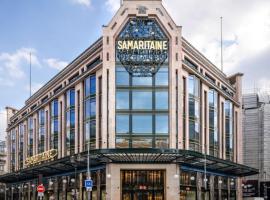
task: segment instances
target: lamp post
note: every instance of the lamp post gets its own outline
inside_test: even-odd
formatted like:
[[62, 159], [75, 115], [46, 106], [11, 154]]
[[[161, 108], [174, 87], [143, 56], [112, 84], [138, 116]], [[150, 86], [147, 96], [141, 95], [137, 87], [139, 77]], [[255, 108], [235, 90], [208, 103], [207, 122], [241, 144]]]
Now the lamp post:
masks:
[[[90, 163], [90, 145], [91, 137], [91, 133], [89, 133], [89, 139], [88, 146], [88, 150], [87, 159], [88, 157], [87, 162], [87, 179], [90, 180], [91, 178]], [[88, 200], [91, 200], [91, 191], [90, 190], [86, 191], [88, 192]]]
[[75, 169], [75, 177], [74, 175], [75, 179], [74, 182], [75, 186], [74, 189], [75, 187], [74, 191], [75, 189], [74, 194], [75, 197], [74, 200], [77, 200], [77, 158], [74, 156], [71, 157], [71, 162]]
[[206, 158], [206, 152], [207, 154], [206, 150], [207, 146], [206, 147], [206, 142], [205, 140], [205, 144], [204, 157], [204, 186], [205, 190], [204, 199], [206, 200], [206, 196], [207, 184], [207, 180], [206, 175], [207, 171], [206, 166], [207, 159]]

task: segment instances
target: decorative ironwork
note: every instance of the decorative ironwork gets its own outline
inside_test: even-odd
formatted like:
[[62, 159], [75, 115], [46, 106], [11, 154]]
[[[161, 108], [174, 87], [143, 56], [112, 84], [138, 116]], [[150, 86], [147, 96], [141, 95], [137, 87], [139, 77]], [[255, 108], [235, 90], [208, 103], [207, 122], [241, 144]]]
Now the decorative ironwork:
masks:
[[158, 24], [155, 19], [151, 19], [143, 17], [139, 17], [135, 18], [131, 18], [118, 37], [116, 43], [116, 58], [125, 68], [132, 76], [142, 77], [153, 76], [159, 70], [161, 66], [168, 58], [169, 43], [168, 39]]

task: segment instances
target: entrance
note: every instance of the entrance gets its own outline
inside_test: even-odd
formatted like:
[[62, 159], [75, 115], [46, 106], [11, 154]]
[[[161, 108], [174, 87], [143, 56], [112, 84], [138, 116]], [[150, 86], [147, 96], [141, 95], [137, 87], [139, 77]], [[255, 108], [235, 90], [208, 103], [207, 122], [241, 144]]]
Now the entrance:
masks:
[[164, 200], [165, 198], [164, 189], [165, 189], [164, 185], [165, 181], [165, 171], [163, 170], [124, 170], [122, 171], [121, 172], [121, 180], [122, 196], [122, 200]]

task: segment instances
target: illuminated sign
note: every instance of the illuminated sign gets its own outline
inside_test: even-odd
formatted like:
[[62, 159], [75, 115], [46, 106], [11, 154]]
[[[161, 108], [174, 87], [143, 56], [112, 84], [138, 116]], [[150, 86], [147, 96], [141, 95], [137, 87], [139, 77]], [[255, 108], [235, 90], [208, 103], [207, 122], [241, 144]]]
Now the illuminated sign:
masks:
[[28, 158], [26, 158], [25, 163], [28, 167], [29, 166], [42, 163], [42, 162], [54, 159], [57, 155], [57, 150], [55, 149], [51, 149], [51, 150], [38, 154]]
[[118, 41], [117, 48], [119, 50], [168, 50], [168, 41], [154, 41], [148, 40], [150, 41], [136, 40], [132, 40], [128, 41]]
[[139, 17], [137, 18], [131, 18], [126, 25], [122, 31], [119, 35], [116, 41], [116, 60], [119, 61], [132, 76], [139, 76], [143, 77], [148, 76], [153, 76], [160, 68], [163, 63], [167, 60], [168, 56], [169, 47], [169, 43], [168, 39], [162, 30], [159, 26], [155, 19]]

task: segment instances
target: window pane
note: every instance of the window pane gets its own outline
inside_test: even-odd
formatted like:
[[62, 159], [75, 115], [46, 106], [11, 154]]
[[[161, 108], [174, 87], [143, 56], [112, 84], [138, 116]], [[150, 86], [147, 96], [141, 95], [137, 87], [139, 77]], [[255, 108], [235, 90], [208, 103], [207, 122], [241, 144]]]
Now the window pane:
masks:
[[168, 134], [168, 116], [166, 115], [156, 115], [156, 134]]
[[117, 109], [129, 109], [129, 92], [127, 91], [117, 91], [116, 98], [116, 105]]
[[132, 94], [132, 99], [133, 103], [132, 108], [135, 109], [152, 109], [152, 92], [148, 91], [133, 91]]
[[121, 133], [121, 134], [125, 133], [123, 134], [128, 134], [129, 132], [129, 115], [117, 115], [116, 118], [116, 128], [117, 126], [116, 130], [117, 134]]
[[75, 91], [76, 90], [72, 89], [70, 91], [70, 106], [75, 106]]
[[117, 67], [116, 76], [116, 85], [129, 85], [129, 73], [123, 68]]
[[132, 140], [132, 148], [151, 148], [152, 146], [152, 138], [141, 137], [139, 138], [133, 137]]
[[89, 76], [86, 80], [85, 78], [85, 85], [84, 83], [85, 87], [85, 96], [89, 96], [90, 94], [90, 80]]
[[95, 76], [91, 76], [90, 79], [90, 91], [91, 95], [96, 93], [96, 77]]
[[158, 148], [168, 148], [168, 142], [169, 144], [168, 139], [169, 138], [156, 138], [155, 141], [155, 147]]
[[138, 85], [136, 86], [141, 85], [145, 85], [149, 86], [152, 85], [152, 77], [134, 77], [132, 78], [133, 84], [134, 85]]
[[168, 68], [160, 68], [158, 72], [156, 74], [156, 85], [158, 85], [167, 86], [168, 84]]
[[90, 117], [92, 117], [96, 116], [96, 99], [94, 98], [93, 97], [90, 101]]
[[156, 99], [156, 109], [168, 109], [168, 91], [159, 91], [158, 92], [157, 91], [155, 95]]
[[71, 119], [70, 124], [71, 122], [70, 126], [71, 124], [71, 128], [75, 128], [75, 111], [73, 108], [70, 112], [70, 121]]
[[129, 148], [129, 139], [127, 138], [116, 138], [116, 148]]
[[135, 134], [152, 134], [152, 115], [133, 115], [132, 118], [132, 123], [133, 131], [131, 131]]

